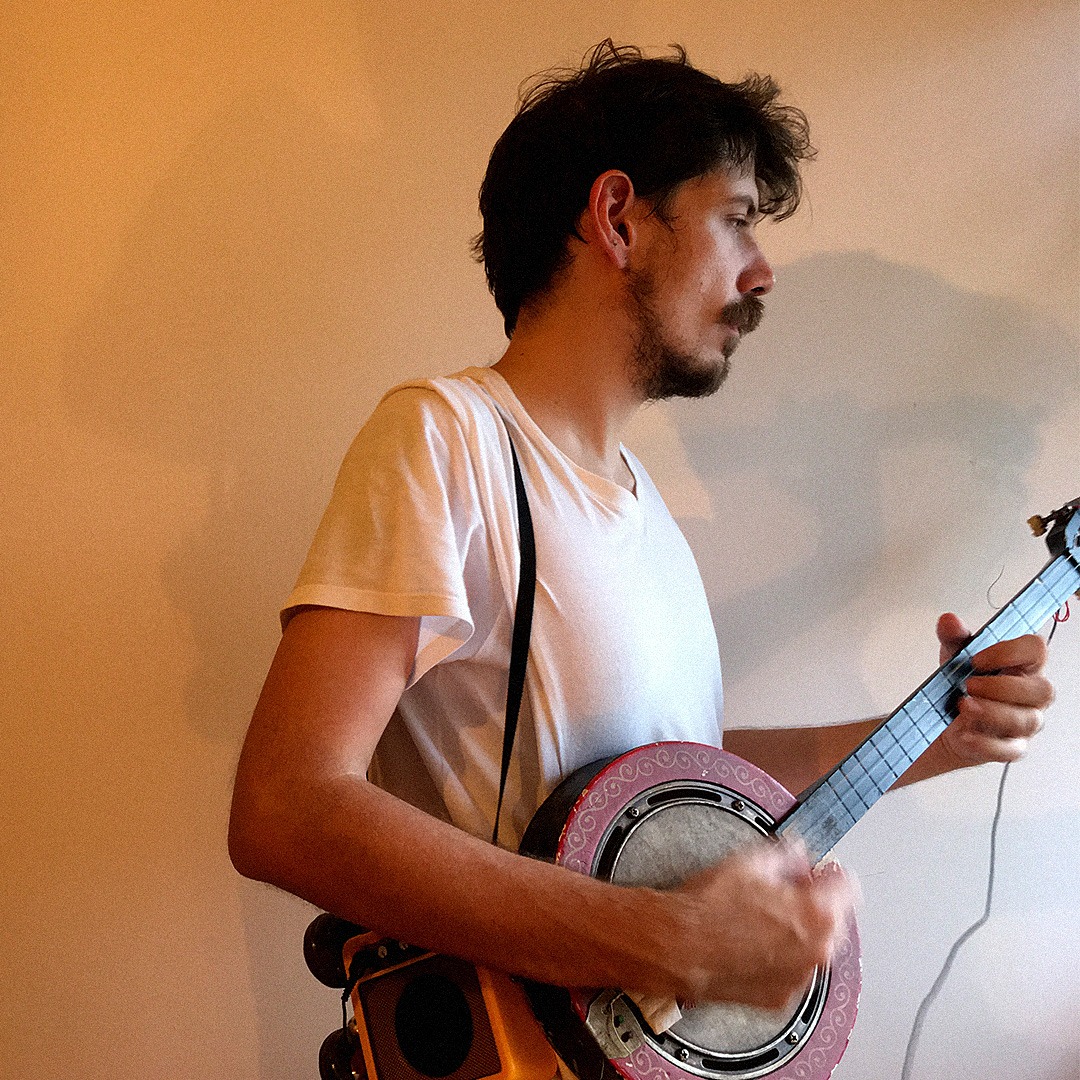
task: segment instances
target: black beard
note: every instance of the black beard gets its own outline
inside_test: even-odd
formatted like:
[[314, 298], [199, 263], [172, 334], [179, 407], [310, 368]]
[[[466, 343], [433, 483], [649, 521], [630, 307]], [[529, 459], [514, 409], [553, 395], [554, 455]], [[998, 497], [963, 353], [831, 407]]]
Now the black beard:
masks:
[[710, 396], [720, 388], [729, 373], [731, 356], [743, 336], [757, 328], [764, 314], [764, 305], [758, 296], [748, 295], [726, 306], [721, 313], [721, 321], [737, 330], [740, 334], [726, 343], [722, 351], [723, 359], [720, 364], [706, 364], [698, 356], [678, 350], [666, 338], [664, 329], [651, 301], [654, 289], [650, 275], [638, 272], [628, 276], [629, 300], [638, 331], [631, 362], [635, 385], [646, 401], [666, 400], [674, 397], [699, 398]]

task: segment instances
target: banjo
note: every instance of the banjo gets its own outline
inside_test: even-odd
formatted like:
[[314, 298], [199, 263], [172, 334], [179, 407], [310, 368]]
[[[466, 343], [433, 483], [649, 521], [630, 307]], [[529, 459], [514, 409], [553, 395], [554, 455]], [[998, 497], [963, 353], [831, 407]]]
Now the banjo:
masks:
[[[562, 988], [518, 982], [503, 975], [379, 937], [324, 914], [309, 927], [304, 950], [313, 974], [352, 998], [355, 1019], [325, 1041], [319, 1068], [328, 1079], [363, 1076], [400, 1080], [442, 1076], [456, 1080], [550, 1080], [555, 1068], [548, 1043], [582, 1080], [827, 1080], [846, 1048], [856, 1015], [861, 979], [859, 938], [853, 916], [842, 930], [831, 962], [816, 969], [803, 993], [782, 1009], [770, 1010], [729, 1002], [708, 1002], [684, 1007], [680, 1018], [663, 1032], [654, 1030], [630, 996], [615, 988]], [[1052, 557], [1043, 570], [832, 770], [796, 799], [761, 769], [721, 749], [696, 743], [659, 742], [589, 764], [566, 777], [537, 810], [521, 842], [520, 852], [619, 885], [671, 889], [746, 844], [772, 837], [799, 837], [816, 865], [951, 723], [976, 653], [997, 642], [1037, 631], [1080, 587], [1080, 499], [1029, 523], [1036, 536], [1044, 535]]]

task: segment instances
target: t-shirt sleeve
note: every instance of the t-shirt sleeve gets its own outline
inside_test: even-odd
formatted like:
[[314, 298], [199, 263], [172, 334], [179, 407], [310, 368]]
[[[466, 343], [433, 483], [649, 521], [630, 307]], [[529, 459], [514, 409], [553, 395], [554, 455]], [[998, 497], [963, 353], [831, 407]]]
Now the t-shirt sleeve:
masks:
[[298, 579], [281, 613], [283, 627], [298, 607], [313, 605], [390, 615], [421, 617], [420, 641], [410, 684], [465, 643], [473, 633], [474, 622], [465, 585], [465, 567], [470, 545], [484, 542], [482, 521], [476, 509], [475, 481], [465, 433], [450, 404], [436, 390], [408, 385], [388, 394], [358, 434], [341, 465], [332, 495]]

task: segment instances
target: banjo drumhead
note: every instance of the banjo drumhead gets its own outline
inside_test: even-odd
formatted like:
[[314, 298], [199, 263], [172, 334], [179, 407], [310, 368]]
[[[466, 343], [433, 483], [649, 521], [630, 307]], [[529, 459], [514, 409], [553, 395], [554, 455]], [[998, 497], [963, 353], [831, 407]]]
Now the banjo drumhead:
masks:
[[[673, 889], [742, 846], [766, 838], [773, 822], [760, 808], [724, 788], [691, 784], [673, 786], [627, 808], [619, 827], [612, 829], [599, 855], [608, 877], [618, 885]], [[776, 1060], [790, 1055], [818, 1019], [827, 989], [827, 973], [818, 972], [805, 992], [781, 1010], [770, 1010], [734, 1003], [714, 1002], [683, 1008], [683, 1018], [660, 1037], [649, 1033], [646, 1038], [658, 1049], [679, 1059], [683, 1049], [690, 1049], [709, 1075], [750, 1077], [758, 1073], [753, 1061], [766, 1056], [775, 1069]]]

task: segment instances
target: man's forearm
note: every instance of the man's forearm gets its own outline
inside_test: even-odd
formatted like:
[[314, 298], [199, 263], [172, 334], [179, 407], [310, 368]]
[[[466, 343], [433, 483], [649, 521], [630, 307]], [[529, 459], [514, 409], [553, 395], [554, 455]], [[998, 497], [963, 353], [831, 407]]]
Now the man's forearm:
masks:
[[678, 994], [688, 990], [670, 970], [670, 955], [651, 936], [672, 932], [672, 905], [650, 890], [621, 889], [497, 849], [419, 811], [366, 782], [364, 768], [406, 684], [416, 651], [420, 620], [327, 609], [310, 609], [296, 614], [286, 628], [254, 714], [237, 769], [229, 836], [230, 854], [239, 872], [285, 889], [329, 911], [393, 937], [538, 979], [570, 984], [621, 985], [632, 972], [646, 985]]
[[330, 911], [391, 936], [523, 976], [560, 985], [615, 986], [686, 1000], [734, 1000], [769, 1008], [781, 1007], [806, 981], [814, 967], [826, 961], [851, 906], [850, 890], [841, 875], [813, 875], [800, 854], [784, 845], [756, 844], [668, 892], [614, 885], [496, 848], [432, 817], [351, 776], [313, 793], [295, 790], [298, 799], [276, 812], [239, 815], [231, 841], [232, 858], [241, 872], [289, 890]]
[[[841, 761], [881, 723], [880, 718], [833, 726], [780, 729], [733, 729], [724, 732], [724, 748], [758, 766], [796, 795], [807, 788]], [[965, 764], [948, 755], [944, 747], [935, 741], [892, 786], [899, 787], [951, 771]]]
[[265, 816], [256, 837], [233, 837], [233, 858], [242, 873], [281, 887], [325, 909], [391, 937], [538, 980], [563, 985], [637, 985], [674, 996], [688, 995], [687, 972], [673, 970], [670, 936], [676, 933], [670, 902], [652, 890], [620, 888], [494, 847], [419, 811], [358, 778], [344, 777], [313, 800], [304, 800], [304, 810]]
[[[903, 786], [941, 774], [986, 763], [1015, 761], [1022, 757], [1032, 736], [1042, 728], [1042, 712], [1054, 699], [1053, 687], [1044, 675], [1047, 643], [1040, 635], [1028, 634], [991, 645], [972, 657], [972, 672], [966, 679], [956, 713], [944, 731], [892, 786]], [[877, 719], [829, 727], [761, 730], [731, 730], [724, 733], [724, 748], [756, 764], [797, 795], [844, 759], [882, 721]], [[937, 622], [942, 664], [972, 638], [970, 632], [955, 615], [945, 614]]]

